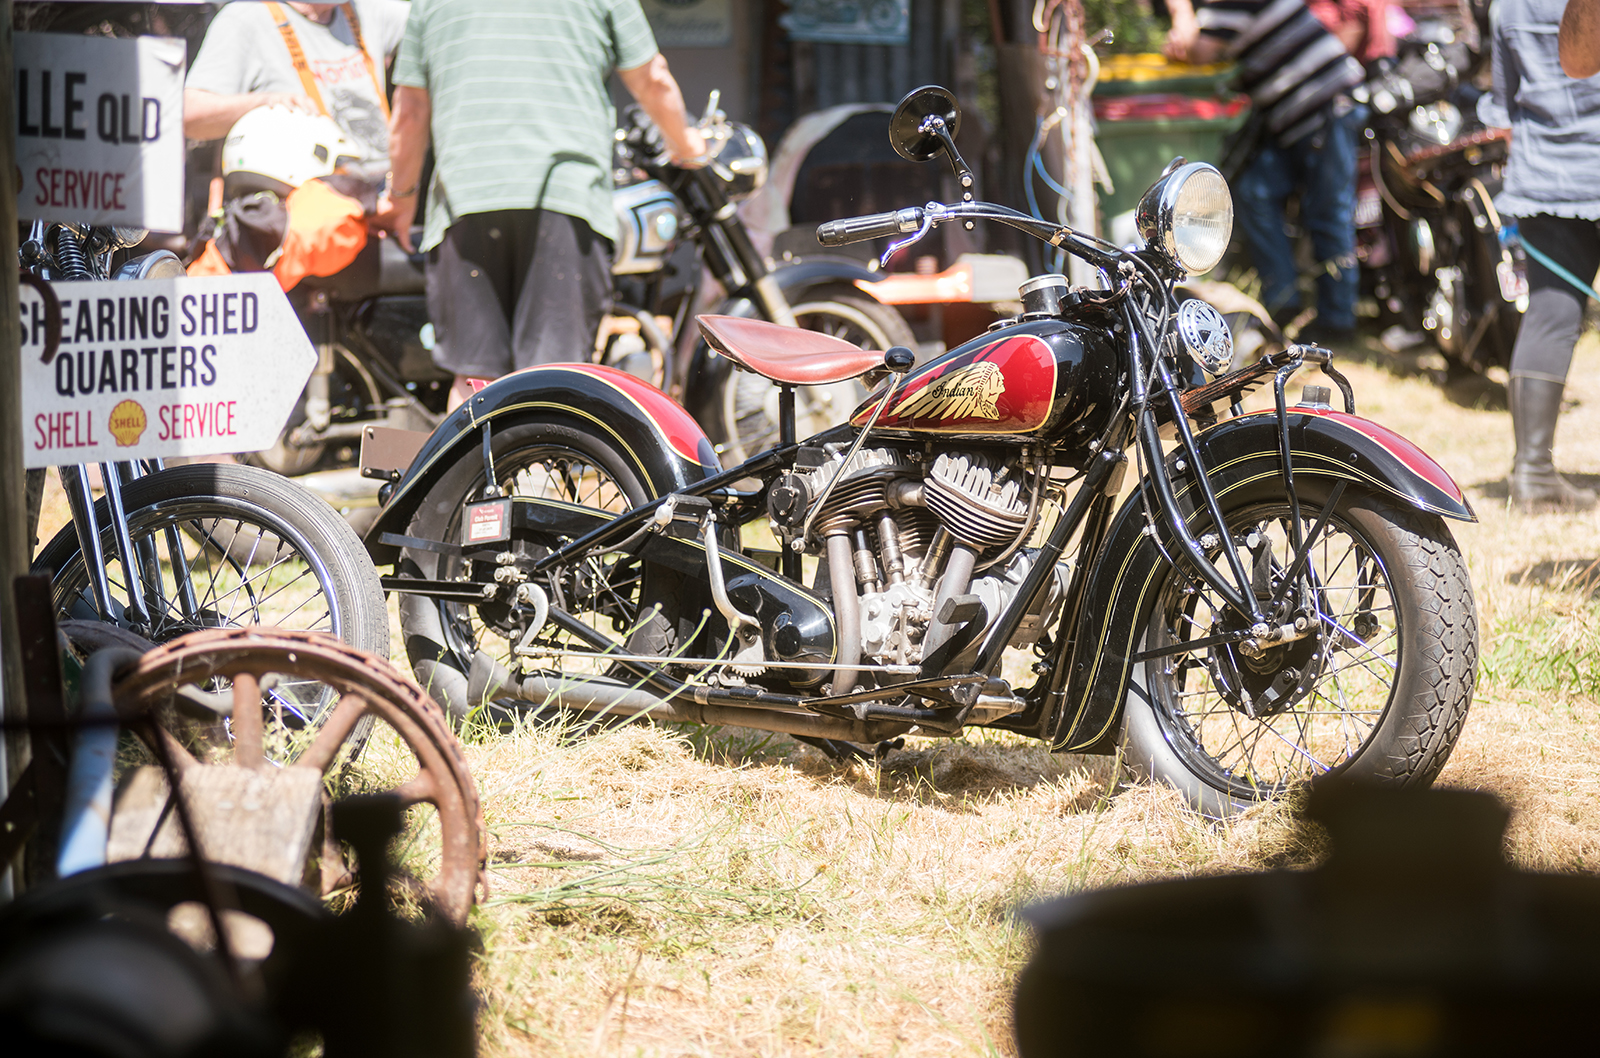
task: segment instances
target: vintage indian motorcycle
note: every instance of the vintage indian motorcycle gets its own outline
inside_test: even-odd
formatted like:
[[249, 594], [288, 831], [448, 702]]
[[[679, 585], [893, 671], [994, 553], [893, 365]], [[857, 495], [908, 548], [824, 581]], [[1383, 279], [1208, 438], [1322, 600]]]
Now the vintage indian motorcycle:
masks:
[[[1432, 459], [1392, 430], [1354, 415], [1351, 389], [1323, 349], [1299, 345], [1232, 372], [1227, 327], [1204, 301], [1174, 302], [1174, 282], [1213, 267], [1231, 235], [1232, 199], [1217, 169], [1176, 159], [1137, 212], [1149, 249], [1133, 251], [985, 202], [936, 203], [821, 225], [824, 244], [926, 234], [936, 224], [982, 220], [1013, 225], [1092, 263], [1105, 289], [1070, 289], [1061, 275], [1037, 276], [1022, 287], [1023, 315], [916, 368], [908, 349], [869, 352], [816, 334], [723, 315], [700, 319], [721, 354], [781, 387], [785, 433], [776, 446], [724, 471], [695, 420], [636, 377], [598, 365], [549, 365], [499, 379], [450, 416], [403, 472], [396, 469], [366, 543], [400, 601], [407, 650], [419, 681], [458, 715], [493, 700], [590, 713], [787, 731], [832, 753], [866, 753], [904, 735], [952, 736], [973, 725], [1024, 733], [1069, 752], [1118, 752], [1140, 772], [1174, 783], [1203, 811], [1222, 815], [1313, 776], [1337, 772], [1402, 786], [1430, 783], [1457, 740], [1476, 681], [1476, 615], [1466, 566], [1445, 520], [1475, 518], [1460, 489]], [[925, 161], [944, 152], [964, 177], [952, 136], [959, 115], [950, 93], [930, 86], [905, 97], [890, 132], [906, 155]], [[864, 377], [877, 388], [846, 423], [804, 440], [792, 434], [795, 387]], [[1344, 409], [1330, 407], [1328, 386], [1309, 386], [1289, 405], [1289, 377], [1312, 364], [1336, 383]], [[1242, 395], [1270, 382], [1276, 410], [1244, 413]], [[1131, 450], [1140, 467], [1136, 487], [1121, 495]], [[769, 526], [776, 551], [746, 546]]]

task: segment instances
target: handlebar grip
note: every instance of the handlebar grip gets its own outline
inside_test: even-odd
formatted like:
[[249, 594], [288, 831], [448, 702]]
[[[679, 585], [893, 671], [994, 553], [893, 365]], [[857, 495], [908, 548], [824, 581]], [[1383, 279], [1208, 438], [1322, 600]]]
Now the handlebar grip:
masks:
[[824, 246], [835, 246], [916, 231], [922, 225], [924, 210], [920, 207], [909, 207], [896, 211], [830, 221], [819, 225], [817, 229], [817, 241]]

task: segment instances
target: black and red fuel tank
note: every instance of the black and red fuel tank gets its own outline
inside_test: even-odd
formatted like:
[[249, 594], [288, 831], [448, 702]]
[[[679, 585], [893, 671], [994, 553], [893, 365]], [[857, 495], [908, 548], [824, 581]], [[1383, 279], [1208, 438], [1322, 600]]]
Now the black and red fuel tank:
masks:
[[[1064, 455], [1101, 434], [1108, 424], [1118, 396], [1120, 358], [1108, 315], [1092, 322], [1086, 318], [1053, 318], [1023, 322], [988, 332], [913, 370], [877, 422], [876, 429], [896, 432], [1022, 439], [1018, 436], [1055, 443]], [[882, 386], [852, 414], [851, 425], [864, 426], [883, 395]]]

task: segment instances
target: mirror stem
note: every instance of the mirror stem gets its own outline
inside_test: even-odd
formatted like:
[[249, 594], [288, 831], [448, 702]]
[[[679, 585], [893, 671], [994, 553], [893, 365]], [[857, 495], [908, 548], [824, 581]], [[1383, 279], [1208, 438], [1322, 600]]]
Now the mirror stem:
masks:
[[[941, 116], [934, 114], [928, 116], [921, 125], [921, 131], [936, 136], [946, 151], [961, 187], [963, 202], [970, 202], [974, 200], [975, 179], [971, 170], [957, 149], [948, 125]], [[973, 225], [969, 220], [965, 226], [970, 230]]]

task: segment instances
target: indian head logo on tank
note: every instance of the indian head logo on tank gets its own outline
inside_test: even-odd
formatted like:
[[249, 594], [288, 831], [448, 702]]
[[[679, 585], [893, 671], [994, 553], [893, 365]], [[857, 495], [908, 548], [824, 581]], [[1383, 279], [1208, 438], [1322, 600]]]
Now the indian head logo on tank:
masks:
[[[946, 433], [1008, 434], [1029, 432], [1043, 427], [1050, 415], [1056, 382], [1056, 362], [1048, 345], [1036, 336], [1014, 336], [936, 362], [912, 374], [878, 423], [879, 427]], [[864, 426], [882, 394], [881, 390], [854, 412], [852, 424]]]
[[996, 401], [1005, 392], [1005, 379], [999, 367], [992, 362], [978, 362], [953, 371], [922, 388], [920, 392], [903, 400], [892, 410], [892, 414], [900, 419], [926, 417], [949, 419], [977, 417], [992, 420], [1000, 419]]

